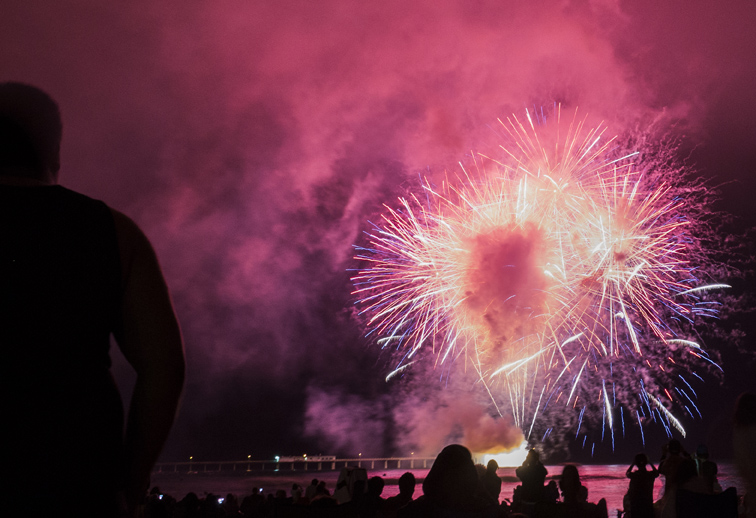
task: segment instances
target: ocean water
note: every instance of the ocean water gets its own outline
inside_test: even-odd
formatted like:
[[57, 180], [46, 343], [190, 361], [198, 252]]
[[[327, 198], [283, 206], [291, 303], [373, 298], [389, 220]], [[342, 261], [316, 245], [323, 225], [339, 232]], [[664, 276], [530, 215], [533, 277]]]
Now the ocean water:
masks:
[[[153, 473], [152, 485], [160, 488], [161, 492], [168, 494], [179, 500], [191, 491], [201, 497], [208, 493], [224, 496], [230, 492], [240, 498], [251, 493], [254, 487], [261, 488], [265, 494], [282, 489], [289, 493], [294, 483], [304, 486], [308, 486], [313, 478], [325, 481], [328, 489], [333, 492], [339, 475], [339, 471], [296, 471], [287, 469], [275, 472], [238, 472], [234, 474], [227, 472]], [[610, 516], [616, 516], [616, 510], [623, 508], [622, 501], [628, 486], [628, 480], [625, 475], [628, 465], [578, 465], [582, 484], [588, 487], [588, 501], [595, 502], [602, 498], [606, 498]], [[383, 477], [386, 483], [382, 496], [386, 497], [398, 494], [398, 479], [404, 472], [411, 471], [418, 480], [414, 496], [416, 498], [422, 495], [422, 482], [429, 469], [374, 469], [368, 471], [368, 477], [377, 476]], [[744, 486], [737, 476], [734, 466], [720, 463], [718, 479], [723, 489], [732, 486], [738, 488], [738, 494], [742, 494]], [[514, 468], [500, 468], [497, 473], [502, 479], [502, 490], [500, 500], [511, 499], [514, 488], [519, 484]], [[548, 472], [547, 480], [558, 479], [563, 466], [547, 466]], [[655, 495], [658, 499], [662, 495], [663, 478], [659, 476], [655, 485]]]

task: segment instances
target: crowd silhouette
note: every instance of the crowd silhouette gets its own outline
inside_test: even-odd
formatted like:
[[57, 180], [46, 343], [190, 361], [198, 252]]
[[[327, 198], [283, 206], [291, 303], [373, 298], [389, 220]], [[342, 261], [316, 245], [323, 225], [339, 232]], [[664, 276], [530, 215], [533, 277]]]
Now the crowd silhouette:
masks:
[[[605, 518], [609, 516], [606, 500], [591, 501], [587, 485], [581, 479], [579, 465], [564, 464], [559, 475], [546, 482], [549, 473], [535, 449], [531, 450], [522, 466], [515, 470], [521, 484], [515, 487], [511, 498], [501, 498], [502, 479], [497, 474], [498, 466], [494, 460], [486, 466], [476, 465], [469, 450], [462, 445], [455, 444], [446, 447], [439, 453], [422, 484], [422, 495], [413, 499], [417, 479], [411, 472], [403, 473], [398, 482], [399, 494], [388, 498], [382, 496], [385, 480], [378, 476], [367, 478], [365, 471], [349, 467], [348, 477], [341, 478], [333, 495], [324, 482], [314, 479], [305, 491], [295, 483], [289, 496], [282, 490], [264, 496], [257, 487], [240, 501], [233, 495], [221, 496], [210, 494], [201, 499], [191, 492], [179, 502], [155, 488], [145, 500], [143, 510], [145, 518], [162, 517], [276, 518], [284, 517], [391, 518], [437, 517], [446, 518]], [[668, 516], [680, 518], [751, 518], [753, 509], [747, 506], [749, 497], [739, 500], [735, 488], [722, 489], [717, 479], [717, 465], [709, 458], [708, 449], [701, 444], [691, 456], [679, 441], [673, 439], [664, 446], [658, 469], [643, 452], [636, 455], [626, 472], [628, 483], [622, 509], [617, 510], [617, 518], [664, 518]], [[659, 476], [664, 478], [663, 496], [654, 502], [654, 482]], [[750, 483], [745, 470], [741, 470], [746, 484]]]

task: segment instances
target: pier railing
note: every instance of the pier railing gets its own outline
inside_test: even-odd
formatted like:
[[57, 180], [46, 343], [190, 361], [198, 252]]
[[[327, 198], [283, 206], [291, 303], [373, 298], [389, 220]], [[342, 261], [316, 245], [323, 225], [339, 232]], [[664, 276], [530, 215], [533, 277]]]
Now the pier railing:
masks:
[[369, 469], [429, 469], [432, 465], [435, 458], [415, 457], [365, 458], [361, 458], [325, 460], [251, 460], [229, 461], [197, 461], [193, 460], [178, 462], [161, 462], [156, 464], [153, 471], [159, 473], [197, 473], [201, 472], [210, 473], [231, 473], [290, 471], [336, 471], [348, 466], [354, 466]]

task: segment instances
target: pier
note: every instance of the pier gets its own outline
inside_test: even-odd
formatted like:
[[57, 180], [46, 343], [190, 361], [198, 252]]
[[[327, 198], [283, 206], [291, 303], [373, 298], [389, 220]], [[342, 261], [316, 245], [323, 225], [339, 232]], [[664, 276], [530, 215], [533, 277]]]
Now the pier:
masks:
[[377, 469], [428, 469], [433, 465], [434, 457], [412, 457], [366, 458], [359, 457], [355, 458], [335, 459], [324, 460], [318, 459], [311, 460], [303, 458], [291, 459], [256, 460], [222, 461], [197, 461], [193, 460], [178, 462], [162, 462], [155, 465], [153, 472], [160, 473], [179, 473], [216, 472], [227, 473], [293, 471], [337, 471], [344, 467], [354, 466], [372, 470]]

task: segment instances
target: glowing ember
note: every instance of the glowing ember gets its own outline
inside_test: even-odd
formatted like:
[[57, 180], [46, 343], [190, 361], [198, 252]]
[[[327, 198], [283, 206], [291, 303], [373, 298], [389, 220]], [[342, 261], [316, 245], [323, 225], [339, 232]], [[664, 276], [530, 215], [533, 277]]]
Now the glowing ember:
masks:
[[[669, 408], [674, 404], [692, 414], [694, 394], [684, 375], [684, 365], [709, 359], [693, 336], [697, 317], [715, 315], [716, 304], [708, 300], [708, 292], [727, 285], [704, 283], [705, 264], [694, 263], [704, 257], [696, 232], [697, 198], [682, 195], [679, 170], [647, 158], [647, 150], [624, 152], [615, 139], [604, 139], [605, 127], [587, 129], [573, 119], [563, 138], [559, 110], [553, 127], [535, 124], [528, 112], [526, 125], [513, 118], [502, 124], [512, 141], [499, 159], [476, 155], [473, 173], [466, 171], [455, 181], [446, 180], [438, 188], [426, 180], [422, 193], [400, 200], [400, 209], [389, 208], [370, 236], [370, 249], [360, 249], [358, 257], [368, 264], [352, 279], [369, 327], [383, 347], [395, 348], [400, 359], [389, 379], [431, 352], [436, 364], [459, 360], [454, 364], [472, 367], [500, 413], [505, 406], [528, 437], [547, 408], [570, 408], [579, 435], [585, 421], [597, 416], [613, 435], [619, 421], [624, 434], [625, 418], [658, 420], [667, 429], [685, 430]], [[551, 431], [546, 420], [544, 438]]]

